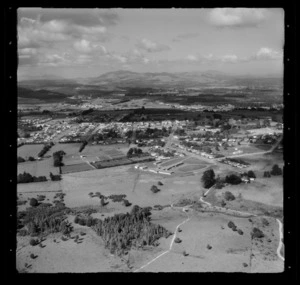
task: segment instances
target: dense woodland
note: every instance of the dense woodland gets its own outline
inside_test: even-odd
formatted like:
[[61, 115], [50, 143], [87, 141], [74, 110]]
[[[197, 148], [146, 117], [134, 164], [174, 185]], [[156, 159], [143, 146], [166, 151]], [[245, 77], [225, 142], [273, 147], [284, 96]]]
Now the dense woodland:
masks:
[[154, 246], [158, 245], [157, 240], [162, 237], [168, 238], [167, 237], [172, 234], [162, 226], [151, 223], [151, 217], [150, 219], [151, 212], [149, 207], [141, 208], [135, 205], [130, 213], [122, 214], [117, 214], [112, 217], [109, 217], [103, 220], [99, 220], [92, 226], [99, 236], [101, 236], [105, 243], [105, 246], [109, 249], [111, 253], [115, 253], [121, 255], [127, 252], [132, 247]]

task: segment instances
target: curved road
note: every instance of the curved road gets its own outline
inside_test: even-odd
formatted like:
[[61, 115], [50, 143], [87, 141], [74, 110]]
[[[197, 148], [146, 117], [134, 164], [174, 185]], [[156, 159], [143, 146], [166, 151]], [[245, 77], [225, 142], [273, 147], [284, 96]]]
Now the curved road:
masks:
[[[183, 206], [182, 211], [187, 214], [188, 218], [176, 226], [176, 227], [173, 238], [172, 238], [169, 249], [148, 262], [148, 263], [137, 269], [132, 272], [137, 272], [142, 269], [146, 267], [162, 256], [171, 251], [173, 245], [178, 231], [178, 228], [182, 225], [190, 220], [190, 216], [187, 213], [187, 208], [191, 207], [193, 205], [188, 205], [184, 207]], [[276, 219], [279, 225], [279, 233], [280, 237], [278, 238], [280, 239], [279, 244], [277, 250], [277, 254], [280, 259], [284, 261], [284, 257], [281, 255], [280, 251], [283, 245], [282, 240], [283, 235], [282, 230], [283, 227], [281, 222], [279, 221], [281, 220]], [[211, 203], [208, 202], [203, 200], [203, 199], [210, 191], [210, 190], [214, 188], [212, 187], [205, 192], [203, 196], [200, 197], [199, 202], [200, 200], [203, 204], [204, 203], [210, 207], [212, 206]], [[246, 212], [236, 211], [243, 214]], [[174, 209], [173, 204], [172, 202], [171, 207], [173, 209]], [[257, 216], [258, 215], [253, 214], [253, 216]]]

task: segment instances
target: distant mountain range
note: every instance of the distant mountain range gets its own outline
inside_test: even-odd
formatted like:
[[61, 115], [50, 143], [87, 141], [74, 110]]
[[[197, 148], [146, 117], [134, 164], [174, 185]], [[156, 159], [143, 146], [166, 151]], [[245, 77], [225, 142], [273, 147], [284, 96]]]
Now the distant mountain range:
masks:
[[282, 78], [278, 76], [255, 77], [253, 76], [236, 76], [217, 71], [195, 72], [187, 72], [167, 73], [169, 72], [152, 73], [148, 72], [144, 73], [140, 73], [124, 70], [109, 72], [93, 78], [86, 78], [66, 79], [56, 76], [41, 76], [27, 80], [18, 81], [20, 86], [33, 86], [41, 88], [49, 86], [74, 85], [72, 84], [85, 85], [89, 85], [101, 87], [120, 88], [160, 88], [181, 87], [185, 88], [190, 87], [198, 87], [212, 85], [223, 86], [244, 84], [249, 85], [266, 82], [266, 84], [270, 84], [270, 81], [277, 84], [282, 82]]

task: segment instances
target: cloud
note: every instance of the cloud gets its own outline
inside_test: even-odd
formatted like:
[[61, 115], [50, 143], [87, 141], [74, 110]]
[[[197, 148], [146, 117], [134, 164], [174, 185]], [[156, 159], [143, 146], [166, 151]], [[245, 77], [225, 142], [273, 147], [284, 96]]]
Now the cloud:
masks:
[[119, 21], [119, 17], [117, 13], [110, 9], [73, 9], [61, 9], [49, 8], [45, 9], [41, 8], [19, 8], [18, 11], [19, 18], [22, 17], [35, 20], [38, 18], [41, 23], [49, 22], [53, 20], [64, 21], [68, 22], [68, 24], [81, 26], [88, 27], [98, 26], [100, 25], [105, 27], [110, 26], [116, 25]]
[[267, 9], [251, 8], [215, 8], [210, 12], [209, 17], [210, 22], [214, 25], [220, 27], [255, 27], [266, 19], [267, 15]]
[[137, 47], [148, 52], [158, 52], [163, 51], [170, 50], [170, 47], [166, 45], [158, 43], [155, 42], [148, 39], [144, 38], [136, 44], [136, 48]]
[[219, 59], [223, 62], [235, 63], [239, 61], [240, 59], [235, 55], [225, 55], [223, 56]]
[[176, 37], [171, 40], [174, 42], [180, 42], [184, 40], [194, 38], [199, 36], [199, 34], [197, 33], [182, 33], [184, 34], [180, 34], [176, 36]]
[[73, 46], [74, 46], [74, 49], [82, 53], [85, 53], [98, 52], [102, 54], [106, 54], [107, 52], [106, 48], [104, 46], [96, 44], [92, 44], [90, 41], [83, 39], [82, 40], [76, 41]]
[[261, 60], [272, 60], [281, 59], [283, 57], [283, 53], [278, 51], [272, 50], [271, 48], [263, 47], [258, 50], [258, 52], [252, 58], [252, 59]]
[[187, 58], [187, 60], [194, 61], [198, 61], [199, 59], [197, 56], [193, 55], [188, 55]]

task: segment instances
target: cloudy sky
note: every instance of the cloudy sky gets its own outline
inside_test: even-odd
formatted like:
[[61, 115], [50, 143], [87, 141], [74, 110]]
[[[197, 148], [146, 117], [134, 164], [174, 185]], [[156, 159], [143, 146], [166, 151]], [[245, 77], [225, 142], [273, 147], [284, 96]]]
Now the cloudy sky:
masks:
[[98, 76], [106, 72], [118, 70], [128, 70], [138, 72], [170, 72], [215, 70], [235, 74], [253, 74], [257, 75], [274, 74], [282, 74], [283, 68], [284, 22], [284, 11], [280, 9], [217, 8], [213, 9], [61, 9], [19, 8], [18, 13], [18, 53], [19, 59], [18, 74], [19, 80], [38, 75], [54, 75], [69, 78]]

